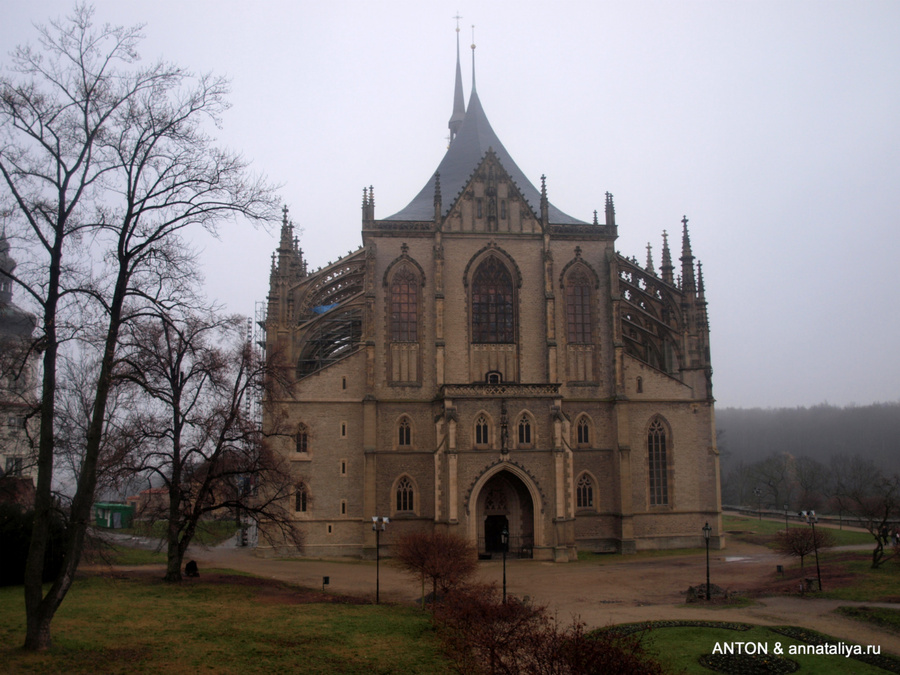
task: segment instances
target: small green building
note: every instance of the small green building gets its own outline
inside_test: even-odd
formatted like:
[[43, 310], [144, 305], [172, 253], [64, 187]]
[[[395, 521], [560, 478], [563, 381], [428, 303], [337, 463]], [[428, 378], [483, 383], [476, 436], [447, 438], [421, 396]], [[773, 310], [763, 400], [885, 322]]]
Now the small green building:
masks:
[[96, 515], [95, 520], [96, 527], [115, 529], [126, 528], [130, 528], [134, 515], [134, 506], [129, 504], [115, 503], [96, 503], [94, 507]]

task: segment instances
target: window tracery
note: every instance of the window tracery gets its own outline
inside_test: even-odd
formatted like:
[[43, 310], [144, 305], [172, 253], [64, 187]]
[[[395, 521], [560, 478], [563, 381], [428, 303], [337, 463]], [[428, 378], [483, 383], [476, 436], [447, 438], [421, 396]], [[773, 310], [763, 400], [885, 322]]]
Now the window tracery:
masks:
[[475, 273], [472, 286], [472, 342], [477, 343], [515, 343], [515, 312], [513, 280], [508, 269], [493, 255], [480, 264]]
[[404, 476], [397, 484], [396, 491], [396, 511], [401, 512], [414, 512], [414, 488], [412, 482], [408, 477]]
[[307, 512], [309, 499], [308, 490], [307, 486], [302, 482], [296, 485], [295, 500], [295, 511], [299, 513], [303, 513]]
[[411, 426], [408, 418], [403, 417], [398, 424], [398, 447], [407, 447], [411, 446]]
[[576, 485], [576, 507], [580, 509], [594, 508], [594, 495], [593, 482], [588, 474], [584, 473], [579, 478]]
[[416, 342], [418, 338], [418, 280], [414, 272], [407, 267], [403, 267], [393, 277], [390, 290], [391, 296], [391, 339], [395, 342]]
[[479, 447], [485, 447], [489, 445], [489, 438], [490, 426], [487, 418], [483, 413], [476, 418], [474, 427], [475, 441], [475, 445]]
[[658, 418], [652, 422], [648, 431], [649, 480], [650, 506], [663, 506], [668, 505], [668, 466], [666, 429]]
[[590, 280], [583, 270], [576, 268], [568, 276], [566, 280], [566, 296], [567, 336], [569, 344], [588, 344], [592, 342], [592, 285]]

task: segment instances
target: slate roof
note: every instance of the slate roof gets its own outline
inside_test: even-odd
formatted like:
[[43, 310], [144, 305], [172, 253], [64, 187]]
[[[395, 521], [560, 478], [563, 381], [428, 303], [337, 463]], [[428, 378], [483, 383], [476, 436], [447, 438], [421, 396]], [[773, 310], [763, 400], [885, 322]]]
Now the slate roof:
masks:
[[[493, 130], [485, 114], [474, 86], [461, 128], [451, 143], [436, 171], [440, 176], [442, 200], [442, 215], [446, 216], [474, 171], [489, 149], [493, 151], [504, 168], [509, 174], [534, 212], [540, 214], [540, 193], [516, 164]], [[431, 221], [434, 217], [434, 191], [435, 177], [433, 173], [427, 183], [413, 200], [403, 209], [385, 220], [416, 221]], [[587, 224], [570, 216], [549, 204], [549, 221], [554, 224]]]

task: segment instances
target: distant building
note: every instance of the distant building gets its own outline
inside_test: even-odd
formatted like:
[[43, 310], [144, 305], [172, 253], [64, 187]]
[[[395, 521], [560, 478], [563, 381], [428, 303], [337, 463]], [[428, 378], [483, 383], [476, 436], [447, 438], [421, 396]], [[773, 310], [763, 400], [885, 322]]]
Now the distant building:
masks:
[[474, 85], [465, 107], [458, 55], [449, 149], [434, 173], [406, 207], [385, 219], [376, 219], [374, 189], [362, 190], [362, 247], [316, 271], [309, 270], [286, 213], [272, 267], [265, 325], [268, 357], [285, 363], [293, 382], [291, 395], [267, 402], [263, 425], [292, 467], [297, 482], [290, 506], [305, 534], [307, 555], [371, 555], [375, 545], [372, 517], [389, 516], [383, 547], [405, 532], [447, 530], [469, 538], [484, 555], [499, 551], [506, 531], [511, 552], [546, 560], [574, 560], [578, 550], [625, 551], [703, 545], [703, 524], [711, 524], [713, 546], [723, 546], [718, 455], [715, 438], [708, 323], [702, 271], [694, 261], [686, 218], [681, 221], [681, 256], [675, 263], [664, 231], [659, 272], [648, 253], [645, 264], [616, 253], [617, 226], [612, 194], [606, 193], [603, 215], [586, 221], [571, 217], [550, 203], [545, 178], [537, 189], [518, 167], [490, 125]]
[[10, 246], [5, 234], [0, 234], [0, 474], [9, 476], [37, 478], [35, 457], [37, 442], [38, 422], [35, 413], [37, 405], [35, 366], [37, 355], [33, 350], [34, 316], [14, 304], [12, 291], [13, 285], [9, 275], [13, 273], [16, 263], [10, 254]]

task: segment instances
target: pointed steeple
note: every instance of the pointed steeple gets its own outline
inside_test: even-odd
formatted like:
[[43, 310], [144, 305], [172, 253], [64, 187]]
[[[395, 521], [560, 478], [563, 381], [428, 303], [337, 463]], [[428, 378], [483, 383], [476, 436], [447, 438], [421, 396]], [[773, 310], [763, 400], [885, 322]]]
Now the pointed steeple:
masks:
[[435, 183], [434, 202], [434, 215], [435, 223], [440, 223], [441, 219], [442, 203], [442, 197], [440, 183], [440, 173], [436, 171], [434, 185]]
[[452, 114], [448, 124], [450, 131], [450, 141], [452, 142], [457, 135], [462, 125], [465, 115], [465, 105], [462, 82], [460, 58], [459, 33], [460, 33], [459, 22], [460, 16], [456, 15], [457, 25], [456, 29], [457, 37], [457, 53], [455, 83], [454, 94], [454, 101]]
[[292, 252], [293, 248], [293, 226], [288, 217], [289, 209], [285, 204], [283, 207], [283, 218], [281, 232], [280, 244], [278, 250], [279, 253], [284, 254]]
[[665, 229], [662, 234], [663, 238], [663, 245], [661, 271], [662, 280], [670, 285], [674, 285], [674, 267], [672, 261], [671, 253], [669, 248], [667, 231]]
[[303, 260], [302, 249], [299, 248], [299, 238], [294, 235], [294, 227], [288, 216], [288, 207], [284, 204], [280, 242], [277, 252], [277, 269], [275, 265], [275, 258], [273, 254], [273, 274], [276, 270], [280, 274], [285, 275], [297, 273], [304, 277], [306, 273], [306, 266]]
[[694, 258], [692, 254], [688, 228], [687, 226], [688, 220], [685, 215], [682, 220], [683, 228], [682, 253], [680, 260], [682, 264], [682, 288], [687, 293], [692, 293], [696, 291], [696, 287], [693, 262]]
[[[385, 219], [392, 221], [433, 221], [434, 214], [435, 174], [440, 173], [441, 189], [443, 195], [441, 216], [445, 217], [453, 206], [475, 170], [488, 152], [492, 151], [503, 168], [509, 176], [536, 217], [540, 217], [541, 194], [516, 164], [492, 128], [483, 109], [474, 82], [474, 65], [473, 61], [473, 84], [462, 125], [436, 170], [431, 175], [425, 185], [407, 206]], [[588, 224], [561, 211], [549, 202], [548, 207], [549, 222], [555, 224]]]
[[615, 227], [615, 211], [613, 199], [613, 195], [609, 192], [606, 192], [605, 210], [606, 224], [609, 227]]
[[647, 252], [647, 256], [645, 270], [649, 273], [655, 275], [656, 274], [653, 263], [652, 254], [652, 247], [649, 241], [646, 246]]
[[702, 269], [702, 262], [698, 261], [698, 298], [701, 300], [705, 300], [705, 288]]
[[475, 64], [475, 51], [476, 47], [474, 39], [474, 25], [472, 25], [472, 42], [471, 46], [472, 54], [472, 95], [474, 95], [476, 91]]

